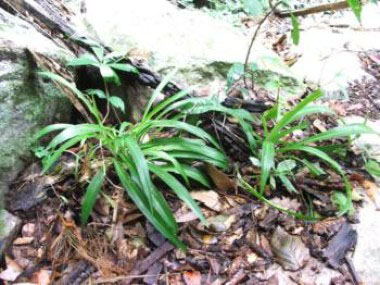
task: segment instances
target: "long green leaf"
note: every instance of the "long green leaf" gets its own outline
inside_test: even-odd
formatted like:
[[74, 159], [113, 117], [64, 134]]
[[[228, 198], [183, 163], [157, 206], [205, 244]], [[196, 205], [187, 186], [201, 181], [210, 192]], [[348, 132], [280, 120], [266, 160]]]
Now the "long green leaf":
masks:
[[137, 170], [137, 172], [142, 189], [148, 199], [149, 205], [151, 209], [153, 206], [153, 198], [152, 194], [153, 190], [153, 186], [151, 181], [148, 167], [147, 162], [141, 150], [136, 141], [132, 136], [125, 137], [125, 143], [127, 147], [132, 158], [132, 160]]
[[67, 65], [70, 66], [78, 66], [91, 65], [98, 66], [100, 63], [95, 57], [90, 54], [86, 54], [79, 57], [80, 58], [75, 58], [68, 63]]
[[285, 114], [272, 130], [270, 131], [268, 139], [273, 142], [275, 141], [275, 138], [278, 134], [284, 127], [300, 117], [299, 114], [307, 105], [321, 97], [323, 95], [321, 91], [317, 90], [308, 96], [291, 110]]
[[145, 108], [144, 113], [142, 119], [143, 122], [146, 121], [147, 116], [149, 113], [153, 104], [156, 99], [161, 93], [164, 88], [169, 82], [177, 71], [177, 69], [175, 69], [169, 73], [160, 83], [154, 91], [150, 99]]
[[89, 217], [92, 211], [104, 181], [105, 173], [104, 169], [102, 167], [92, 179], [86, 190], [85, 196], [84, 196], [82, 204], [81, 213], [81, 222], [82, 226], [86, 225]]
[[75, 85], [67, 81], [67, 80], [60, 76], [51, 72], [39, 72], [38, 74], [44, 77], [54, 80], [70, 89], [82, 102], [95, 118], [96, 118], [97, 122], [101, 122], [100, 115], [98, 111], [84, 95], [79, 89], [77, 89]]
[[155, 115], [160, 113], [161, 111], [165, 110], [166, 107], [171, 105], [174, 102], [188, 95], [190, 91], [190, 89], [185, 89], [170, 97], [161, 102], [156, 106], [147, 114], [146, 119], [147, 120], [148, 120], [152, 119]]
[[347, 0], [348, 3], [355, 15], [359, 22], [361, 21], [361, 17], [362, 5], [360, 0]]
[[35, 135], [34, 140], [37, 140], [51, 132], [53, 132], [59, 130], [65, 129], [74, 125], [70, 124], [54, 124], [45, 127], [41, 130]]
[[150, 149], [163, 151], [170, 152], [181, 151], [191, 153], [199, 154], [203, 156], [208, 158], [213, 161], [217, 161], [222, 164], [224, 170], [228, 165], [228, 161], [224, 154], [218, 150], [207, 146], [200, 140], [189, 139], [181, 138], [159, 138], [142, 145], [142, 149]]
[[105, 130], [104, 128], [98, 125], [94, 124], [82, 124], [78, 125], [73, 125], [65, 129], [52, 140], [51, 141], [47, 147], [47, 149], [52, 149], [59, 145], [60, 144], [72, 138], [77, 136], [88, 135], [93, 135], [95, 136], [96, 134]]
[[347, 125], [339, 126], [324, 132], [304, 139], [296, 143], [296, 145], [304, 145], [313, 142], [326, 140], [334, 138], [352, 136], [350, 135], [371, 134], [375, 133], [371, 128], [363, 124], [349, 124], [351, 125]]
[[75, 146], [77, 144], [83, 140], [87, 139], [89, 137], [87, 136], [77, 136], [67, 141], [63, 144], [49, 156], [45, 159], [43, 161], [43, 172], [45, 172], [50, 169], [51, 166], [57, 161], [64, 151], [65, 151], [71, 147]]
[[151, 163], [149, 165], [149, 169], [156, 175], [173, 190], [178, 197], [188, 205], [190, 209], [194, 212], [201, 221], [204, 222], [206, 221], [198, 205], [197, 204], [190, 195], [187, 189], [172, 175], [166, 171], [155, 165]]
[[153, 120], [155, 121], [151, 121], [151, 127], [154, 128], [175, 128], [181, 130], [183, 130], [197, 137], [207, 141], [214, 145], [216, 148], [220, 149], [220, 147], [216, 140], [210, 135], [202, 129], [198, 127], [192, 125], [185, 122], [178, 121], [174, 120]]
[[[181, 166], [186, 176], [190, 178], [208, 188], [212, 188], [208, 178], [202, 171], [197, 168], [182, 164]], [[162, 169], [166, 171], [171, 172], [178, 174], [180, 174], [180, 173], [175, 167], [171, 166], [161, 166]]]
[[115, 169], [120, 181], [130, 197], [145, 216], [153, 225], [158, 231], [175, 245], [179, 248], [184, 249], [187, 247], [178, 239], [176, 233], [169, 229], [174, 225], [169, 226], [164, 223], [162, 219], [152, 213], [147, 199], [128, 175], [124, 169], [123, 164], [115, 160], [113, 160]]
[[129, 73], [132, 73], [139, 74], [139, 72], [137, 68], [130, 64], [116, 63], [111, 63], [107, 65], [114, 69], [122, 71]]
[[267, 183], [270, 173], [270, 172], [274, 166], [275, 148], [274, 144], [272, 142], [268, 141], [264, 141], [262, 150], [261, 159], [261, 166], [260, 187], [260, 193], [263, 194], [265, 190], [265, 187]]
[[160, 160], [164, 160], [170, 162], [173, 166], [178, 172], [180, 174], [187, 184], [189, 184], [188, 178], [182, 166], [175, 157], [172, 156], [166, 152], [162, 151], [156, 151], [149, 149], [145, 150], [143, 152], [145, 156], [150, 156], [149, 159], [149, 161]]
[[348, 200], [349, 204], [345, 207], [346, 211], [346, 212], [351, 211], [352, 211], [352, 188], [343, 170], [339, 164], [328, 155], [324, 152], [320, 150], [313, 147], [301, 145], [297, 145], [295, 146], [288, 146], [281, 149], [280, 150], [281, 152], [294, 151], [302, 151], [310, 154], [319, 158], [323, 161], [329, 165], [342, 176], [345, 185], [346, 193]]

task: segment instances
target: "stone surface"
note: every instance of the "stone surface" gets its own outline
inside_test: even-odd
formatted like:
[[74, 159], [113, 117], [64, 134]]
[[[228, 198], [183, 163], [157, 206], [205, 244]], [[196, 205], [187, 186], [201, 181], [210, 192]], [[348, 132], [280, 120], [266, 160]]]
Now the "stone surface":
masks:
[[[316, 25], [316, 19], [312, 17], [306, 17], [301, 25], [302, 29], [301, 33], [299, 46], [297, 48], [297, 52], [302, 55], [291, 69], [298, 77], [311, 81], [319, 83], [328, 95], [339, 98], [347, 96], [345, 92], [349, 82], [362, 78], [363, 76], [370, 77], [362, 68], [361, 63], [357, 55], [360, 51], [376, 50], [380, 45], [380, 7], [373, 4], [368, 4], [363, 7], [362, 18], [362, 25], [360, 25], [352, 12], [348, 10], [345, 12], [326, 17], [316, 15], [320, 20]], [[330, 28], [333, 25], [346, 25], [346, 28]]]
[[356, 151], [366, 154], [368, 159], [369, 158], [380, 162], [380, 120], [377, 121], [367, 120], [364, 118], [356, 116], [351, 116], [343, 119], [346, 124], [361, 123], [367, 122], [365, 123], [377, 133], [371, 134], [364, 134], [359, 137], [353, 141], [353, 146]]
[[37, 74], [37, 69], [25, 49], [43, 54], [60, 62], [74, 56], [58, 46], [39, 32], [26, 22], [0, 9], [0, 134], [0, 194], [3, 194], [7, 187], [8, 182], [12, 180], [23, 167], [30, 155], [30, 147], [32, 138], [38, 129], [55, 121], [60, 122], [66, 121], [70, 117], [71, 104], [57, 86], [50, 81], [44, 80]]
[[14, 216], [5, 210], [1, 210], [0, 213], [0, 256], [6, 248], [10, 245], [20, 229], [21, 225], [21, 221], [18, 217]]
[[366, 201], [362, 209], [359, 210], [359, 215], [360, 223], [356, 227], [358, 234], [358, 242], [354, 253], [353, 262], [356, 270], [360, 277], [365, 282], [362, 284], [371, 285], [376, 285], [380, 283], [380, 245], [379, 241], [380, 231], [380, 211], [376, 210], [375, 206], [371, 201]]
[[[190, 9], [180, 9], [166, 0], [145, 0], [133, 1], [111, 0], [105, 5], [100, 1], [83, 0], [87, 11], [74, 21], [81, 24], [84, 30], [95, 38], [100, 39], [115, 50], [128, 51], [135, 49], [151, 52], [147, 60], [154, 70], [165, 73], [174, 67], [180, 68], [175, 78], [189, 85], [205, 85], [219, 87], [218, 81], [225, 81], [228, 70], [233, 63], [243, 63], [249, 46], [250, 37], [243, 33], [241, 29], [235, 27], [223, 20], [214, 18], [202, 11]], [[261, 70], [269, 70], [285, 76], [294, 76], [273, 51], [266, 49], [259, 43], [251, 54], [251, 62], [256, 62]]]

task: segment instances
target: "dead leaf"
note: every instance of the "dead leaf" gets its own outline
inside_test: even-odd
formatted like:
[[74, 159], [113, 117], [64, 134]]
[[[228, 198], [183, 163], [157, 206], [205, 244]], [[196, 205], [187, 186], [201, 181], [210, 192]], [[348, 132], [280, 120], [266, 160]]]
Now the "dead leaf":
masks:
[[5, 257], [7, 266], [6, 270], [2, 271], [0, 274], [0, 279], [5, 280], [3, 281], [8, 281], [12, 282], [16, 280], [19, 275], [23, 272], [23, 269], [13, 260], [7, 257]]
[[375, 205], [378, 210], [380, 208], [379, 201], [379, 190], [376, 184], [373, 182], [369, 180], [364, 180], [362, 184], [362, 185], [366, 191], [366, 193], [369, 198]]
[[230, 190], [235, 190], [237, 186], [235, 182], [228, 177], [225, 173], [219, 170], [212, 165], [210, 164], [206, 164], [205, 167], [207, 173], [211, 178], [215, 185], [218, 189], [226, 192]]
[[34, 235], [35, 231], [35, 224], [33, 223], [26, 223], [22, 228], [22, 236], [25, 237], [30, 237]]
[[298, 211], [299, 210], [301, 206], [300, 202], [296, 199], [291, 199], [287, 197], [282, 197], [280, 198], [276, 197], [270, 200], [270, 201], [284, 208], [289, 209], [294, 211]]
[[195, 220], [199, 219], [198, 218], [193, 211], [189, 210], [190, 209], [186, 206], [184, 205], [176, 211], [174, 215], [177, 223], [182, 223], [189, 222]]
[[186, 285], [201, 285], [201, 273], [198, 271], [187, 271], [183, 274], [183, 278], [184, 280]]
[[305, 264], [309, 258], [309, 251], [303, 243], [300, 237], [292, 236], [278, 226], [273, 234], [271, 240], [272, 250], [276, 257], [277, 262], [286, 270], [292, 271], [296, 271], [302, 268]]
[[223, 204], [221, 203], [219, 195], [215, 191], [209, 190], [205, 191], [192, 191], [190, 194], [192, 198], [203, 203], [204, 205], [213, 210], [217, 212], [224, 210]]
[[22, 245], [26, 245], [30, 244], [34, 241], [34, 237], [18, 237], [20, 238], [16, 238], [13, 242], [13, 245], [18, 246]]
[[219, 215], [207, 219], [209, 229], [210, 229], [216, 232], [224, 232], [228, 230], [235, 221], [236, 220], [236, 216], [234, 215]]
[[315, 121], [314, 119], [313, 126], [316, 127], [317, 130], [321, 132], [325, 132], [327, 129], [325, 125], [326, 124], [321, 121], [322, 120], [316, 119]]
[[33, 281], [39, 285], [49, 285], [50, 283], [50, 279], [51, 271], [45, 270], [43, 269], [34, 274], [34, 276]]

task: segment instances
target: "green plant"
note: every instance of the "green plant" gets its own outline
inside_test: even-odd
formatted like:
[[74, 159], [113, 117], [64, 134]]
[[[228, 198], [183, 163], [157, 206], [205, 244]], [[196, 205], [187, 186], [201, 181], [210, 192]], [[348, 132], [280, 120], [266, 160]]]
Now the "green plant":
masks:
[[[170, 77], [165, 78], [154, 92], [146, 107], [142, 120], [136, 124], [124, 122], [117, 126], [106, 126], [97, 107], [96, 102], [91, 94], [85, 94], [61, 77], [44, 71], [42, 75], [54, 80], [70, 88], [87, 108], [96, 120], [95, 124], [58, 124], [47, 126], [38, 133], [36, 140], [53, 132], [59, 132], [46, 147], [39, 149], [39, 153], [43, 158], [44, 172], [48, 171], [61, 156], [66, 151], [75, 146], [86, 146], [86, 150], [81, 154], [86, 156], [85, 161], [94, 162], [101, 158], [102, 163], [88, 185], [82, 202], [81, 223], [85, 226], [91, 213], [96, 200], [106, 179], [107, 173], [114, 169], [121, 184], [131, 199], [157, 230], [178, 247], [185, 248], [184, 244], [179, 240], [177, 235], [178, 227], [168, 204], [152, 179], [152, 174], [164, 183], [205, 223], [205, 219], [197, 204], [192, 198], [185, 187], [191, 178], [209, 188], [208, 180], [201, 171], [191, 166], [194, 161], [205, 161], [223, 169], [227, 168], [227, 160], [214, 138], [200, 128], [185, 122], [186, 113], [177, 113], [172, 115], [175, 105], [183, 104], [187, 92], [183, 91], [165, 100], [153, 108], [153, 102], [168, 82]], [[168, 137], [163, 137], [159, 135], [165, 129], [176, 130], [175, 134]], [[83, 58], [75, 61], [75, 65], [93, 62]], [[184, 138], [183, 133], [192, 136]]]
[[[241, 180], [243, 187], [260, 199], [265, 201], [265, 189], [272, 176], [277, 176], [285, 186], [287, 190], [293, 192], [295, 188], [287, 177], [290, 173], [290, 171], [294, 169], [300, 164], [308, 167], [311, 173], [318, 174], [319, 168], [306, 159], [306, 157], [313, 157], [318, 159], [333, 169], [342, 177], [346, 191], [346, 196], [343, 193], [335, 194], [334, 202], [339, 208], [339, 215], [352, 211], [351, 192], [351, 186], [347, 178], [343, 169], [338, 162], [331, 157], [328, 152], [336, 148], [336, 145], [329, 145], [321, 147], [316, 146], [315, 143], [329, 140], [341, 137], [349, 137], [352, 135], [358, 135], [366, 133], [373, 133], [373, 130], [368, 127], [364, 124], [355, 124], [339, 126], [318, 134], [303, 138], [299, 141], [290, 141], [286, 138], [295, 131], [305, 129], [310, 125], [305, 121], [298, 121], [308, 115], [322, 113], [332, 113], [332, 111], [323, 106], [309, 105], [322, 96], [322, 91], [316, 91], [308, 96], [292, 109], [284, 114], [279, 119], [277, 116], [278, 107], [276, 106], [266, 112], [262, 117], [262, 121], [264, 133], [255, 144], [258, 146], [253, 153], [260, 152], [260, 164], [261, 172], [258, 190], [252, 187], [248, 187], [246, 182]], [[274, 126], [270, 131], [267, 121], [277, 118]], [[297, 153], [303, 153], [307, 156], [303, 159], [297, 158]]]
[[114, 108], [118, 108], [123, 112], [125, 112], [125, 105], [123, 100], [116, 96], [111, 96], [109, 89], [109, 85], [112, 84], [119, 86], [121, 83], [120, 79], [116, 71], [120, 71], [128, 73], [134, 73], [138, 74], [139, 71], [133, 66], [129, 64], [119, 62], [124, 59], [125, 55], [119, 52], [115, 52], [105, 55], [103, 47], [91, 42], [89, 43], [94, 54], [86, 54], [74, 59], [68, 63], [68, 66], [78, 67], [79, 66], [92, 66], [98, 68], [103, 80], [105, 90], [93, 89], [86, 90], [86, 94], [92, 97], [96, 96], [100, 99], [107, 99], [107, 112], [103, 119], [105, 121], [109, 113], [110, 107], [111, 105], [114, 112], [120, 123], [120, 121]]

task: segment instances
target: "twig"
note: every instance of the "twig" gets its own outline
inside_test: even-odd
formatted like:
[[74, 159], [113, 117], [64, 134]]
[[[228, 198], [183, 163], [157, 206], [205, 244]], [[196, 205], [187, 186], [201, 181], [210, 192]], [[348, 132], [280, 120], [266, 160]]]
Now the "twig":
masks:
[[[244, 66], [244, 73], [246, 73], [250, 54], [255, 40], [261, 27], [266, 20], [268, 18], [281, 2], [281, 1], [277, 3], [275, 3], [277, 4], [273, 7], [271, 9], [264, 17], [259, 23], [257, 28], [251, 40], [246, 56]], [[243, 78], [245, 87], [248, 88], [247, 82], [246, 81], [246, 77], [244, 76]]]
[[[344, 9], [349, 8], [349, 5], [347, 1], [343, 0], [344, 1], [340, 1], [333, 3], [328, 3], [310, 7], [291, 11], [286, 11], [274, 10], [274, 14], [279, 17], [282, 18], [289, 17], [293, 14], [295, 16], [305, 16], [311, 14], [329, 11], [336, 11]], [[268, 2], [271, 3], [271, 1]]]

